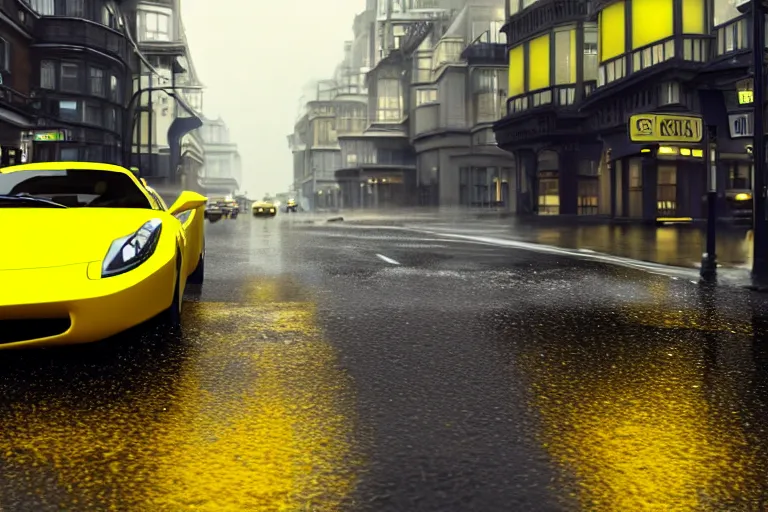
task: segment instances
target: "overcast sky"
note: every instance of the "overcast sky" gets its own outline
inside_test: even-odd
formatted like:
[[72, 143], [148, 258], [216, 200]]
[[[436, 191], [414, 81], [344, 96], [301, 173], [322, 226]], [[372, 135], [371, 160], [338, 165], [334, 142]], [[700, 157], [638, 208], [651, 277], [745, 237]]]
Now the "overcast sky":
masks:
[[285, 137], [292, 132], [302, 87], [311, 80], [329, 78], [343, 55], [343, 41], [351, 39], [354, 15], [364, 9], [366, 0], [334, 0], [330, 3], [311, 0], [181, 0], [183, 18], [194, 63], [201, 80], [205, 86], [204, 112], [207, 117], [221, 116], [229, 125], [234, 142], [238, 143], [243, 163], [243, 189], [253, 198], [287, 191], [292, 179], [292, 156]]

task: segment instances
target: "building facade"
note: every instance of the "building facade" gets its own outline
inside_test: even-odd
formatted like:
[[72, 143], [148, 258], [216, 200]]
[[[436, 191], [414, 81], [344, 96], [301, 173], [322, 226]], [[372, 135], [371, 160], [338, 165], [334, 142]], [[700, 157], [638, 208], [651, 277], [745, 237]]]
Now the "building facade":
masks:
[[133, 96], [130, 103], [131, 129], [133, 136], [131, 163], [139, 168], [143, 177], [156, 188], [201, 190], [204, 163], [203, 142], [198, 130], [202, 125], [202, 85], [198, 78], [186, 39], [179, 0], [140, 0], [124, 2], [123, 8], [126, 12], [130, 31], [138, 49], [133, 78]]
[[28, 86], [36, 119], [34, 128], [26, 134], [33, 161], [73, 160], [121, 163], [123, 159], [125, 113], [131, 85], [131, 44], [125, 28], [120, 7], [112, 0], [84, 0], [69, 2], [55, 2], [51, 0], [30, 0], [28, 4], [31, 11], [27, 15], [35, 18], [31, 41], [25, 63], [16, 64], [19, 74], [23, 73], [23, 67], [29, 66], [31, 70]]
[[20, 1], [5, 1], [0, 6], [0, 10], [3, 14], [0, 25], [0, 166], [12, 165], [28, 161], [32, 150], [31, 133], [35, 129], [34, 111], [30, 96], [32, 91], [32, 68], [30, 62], [30, 47], [32, 43], [38, 18], [28, 5]]
[[515, 202], [509, 191], [515, 188], [514, 159], [496, 146], [491, 126], [501, 115], [506, 95], [507, 74], [505, 52], [500, 29], [504, 22], [504, 2], [497, 0], [470, 0], [456, 15], [441, 21], [433, 21], [429, 36], [422, 42], [413, 59], [410, 128], [411, 139], [417, 155], [419, 204], [427, 206], [450, 206], [511, 208]]
[[235, 195], [242, 186], [242, 174], [241, 159], [237, 145], [231, 141], [228, 127], [222, 118], [212, 120], [206, 118], [200, 131], [203, 142], [204, 158], [204, 170], [201, 182], [204, 193], [210, 196]]
[[349, 208], [377, 208], [419, 205], [517, 210], [517, 181], [516, 158], [497, 146], [492, 126], [504, 113], [508, 86], [506, 48], [501, 31], [505, 21], [504, 0], [381, 0], [368, 2], [367, 10], [357, 16], [353, 26], [355, 37], [346, 47], [344, 60], [334, 82], [338, 93], [323, 112], [329, 126], [336, 127], [327, 150], [340, 151], [340, 165], [331, 176], [314, 173], [305, 153], [320, 149], [311, 135], [318, 112], [301, 118], [290, 140], [294, 155], [294, 184], [302, 182], [304, 195], [309, 191], [308, 184], [322, 182], [323, 189], [312, 192], [324, 198], [311, 204]]
[[[505, 29], [508, 37], [509, 85], [506, 114], [494, 127], [499, 146], [515, 156], [518, 172], [517, 211], [523, 213], [578, 215], [601, 215], [647, 222], [665, 218], [686, 219], [704, 218], [707, 186], [703, 133], [710, 126], [716, 130], [718, 153], [718, 186], [723, 214], [728, 215], [728, 197], [751, 186], [749, 115], [744, 113], [751, 86], [748, 80], [748, 19], [726, 0], [599, 0], [595, 1], [509, 0], [507, 8], [509, 16]], [[669, 137], [659, 136], [655, 127], [648, 136], [638, 137], [632, 119], [688, 123], [692, 131]]]

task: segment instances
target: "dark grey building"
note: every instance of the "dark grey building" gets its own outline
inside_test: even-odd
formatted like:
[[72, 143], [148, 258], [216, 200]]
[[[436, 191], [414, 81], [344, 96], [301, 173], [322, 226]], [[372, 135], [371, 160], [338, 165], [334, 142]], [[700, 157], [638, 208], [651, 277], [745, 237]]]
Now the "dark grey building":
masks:
[[30, 99], [32, 74], [32, 64], [30, 60], [30, 50], [36, 26], [37, 17], [23, 1], [5, 1], [0, 6], [0, 84], [0, 166], [12, 165], [30, 160], [32, 143], [30, 133], [34, 128], [34, 112]]
[[32, 148], [31, 159], [35, 161], [72, 160], [123, 163], [123, 123], [131, 87], [131, 42], [126, 30], [118, 3], [110, 0], [29, 0], [28, 4], [35, 14], [33, 40], [29, 50], [29, 61], [32, 70], [31, 75], [30, 94], [37, 119], [35, 128], [26, 134]]

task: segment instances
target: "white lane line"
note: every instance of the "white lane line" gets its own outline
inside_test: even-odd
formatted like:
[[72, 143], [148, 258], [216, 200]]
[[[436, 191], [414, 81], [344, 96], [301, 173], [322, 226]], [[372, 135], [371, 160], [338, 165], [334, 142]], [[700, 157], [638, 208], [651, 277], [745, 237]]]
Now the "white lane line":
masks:
[[389, 258], [386, 256], [377, 253], [376, 256], [382, 260], [393, 265], [400, 265], [400, 263], [393, 259]]

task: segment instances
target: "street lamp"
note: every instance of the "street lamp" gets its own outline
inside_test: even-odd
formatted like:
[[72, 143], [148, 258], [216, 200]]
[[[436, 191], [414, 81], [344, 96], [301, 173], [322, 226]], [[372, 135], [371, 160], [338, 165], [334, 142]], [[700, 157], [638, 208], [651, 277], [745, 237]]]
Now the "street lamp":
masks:
[[[164, 92], [173, 98], [178, 99], [174, 91], [183, 90], [203, 90], [205, 87], [194, 85], [172, 85], [170, 86], [164, 86], [141, 88], [137, 89], [130, 98], [126, 111], [126, 116], [124, 120], [123, 147], [123, 160], [124, 164], [130, 164], [133, 146], [133, 137], [136, 121], [135, 112], [138, 100], [144, 92], [151, 92], [160, 91]], [[186, 111], [191, 115], [195, 116], [198, 114], [193, 111], [183, 102], [177, 102]]]

